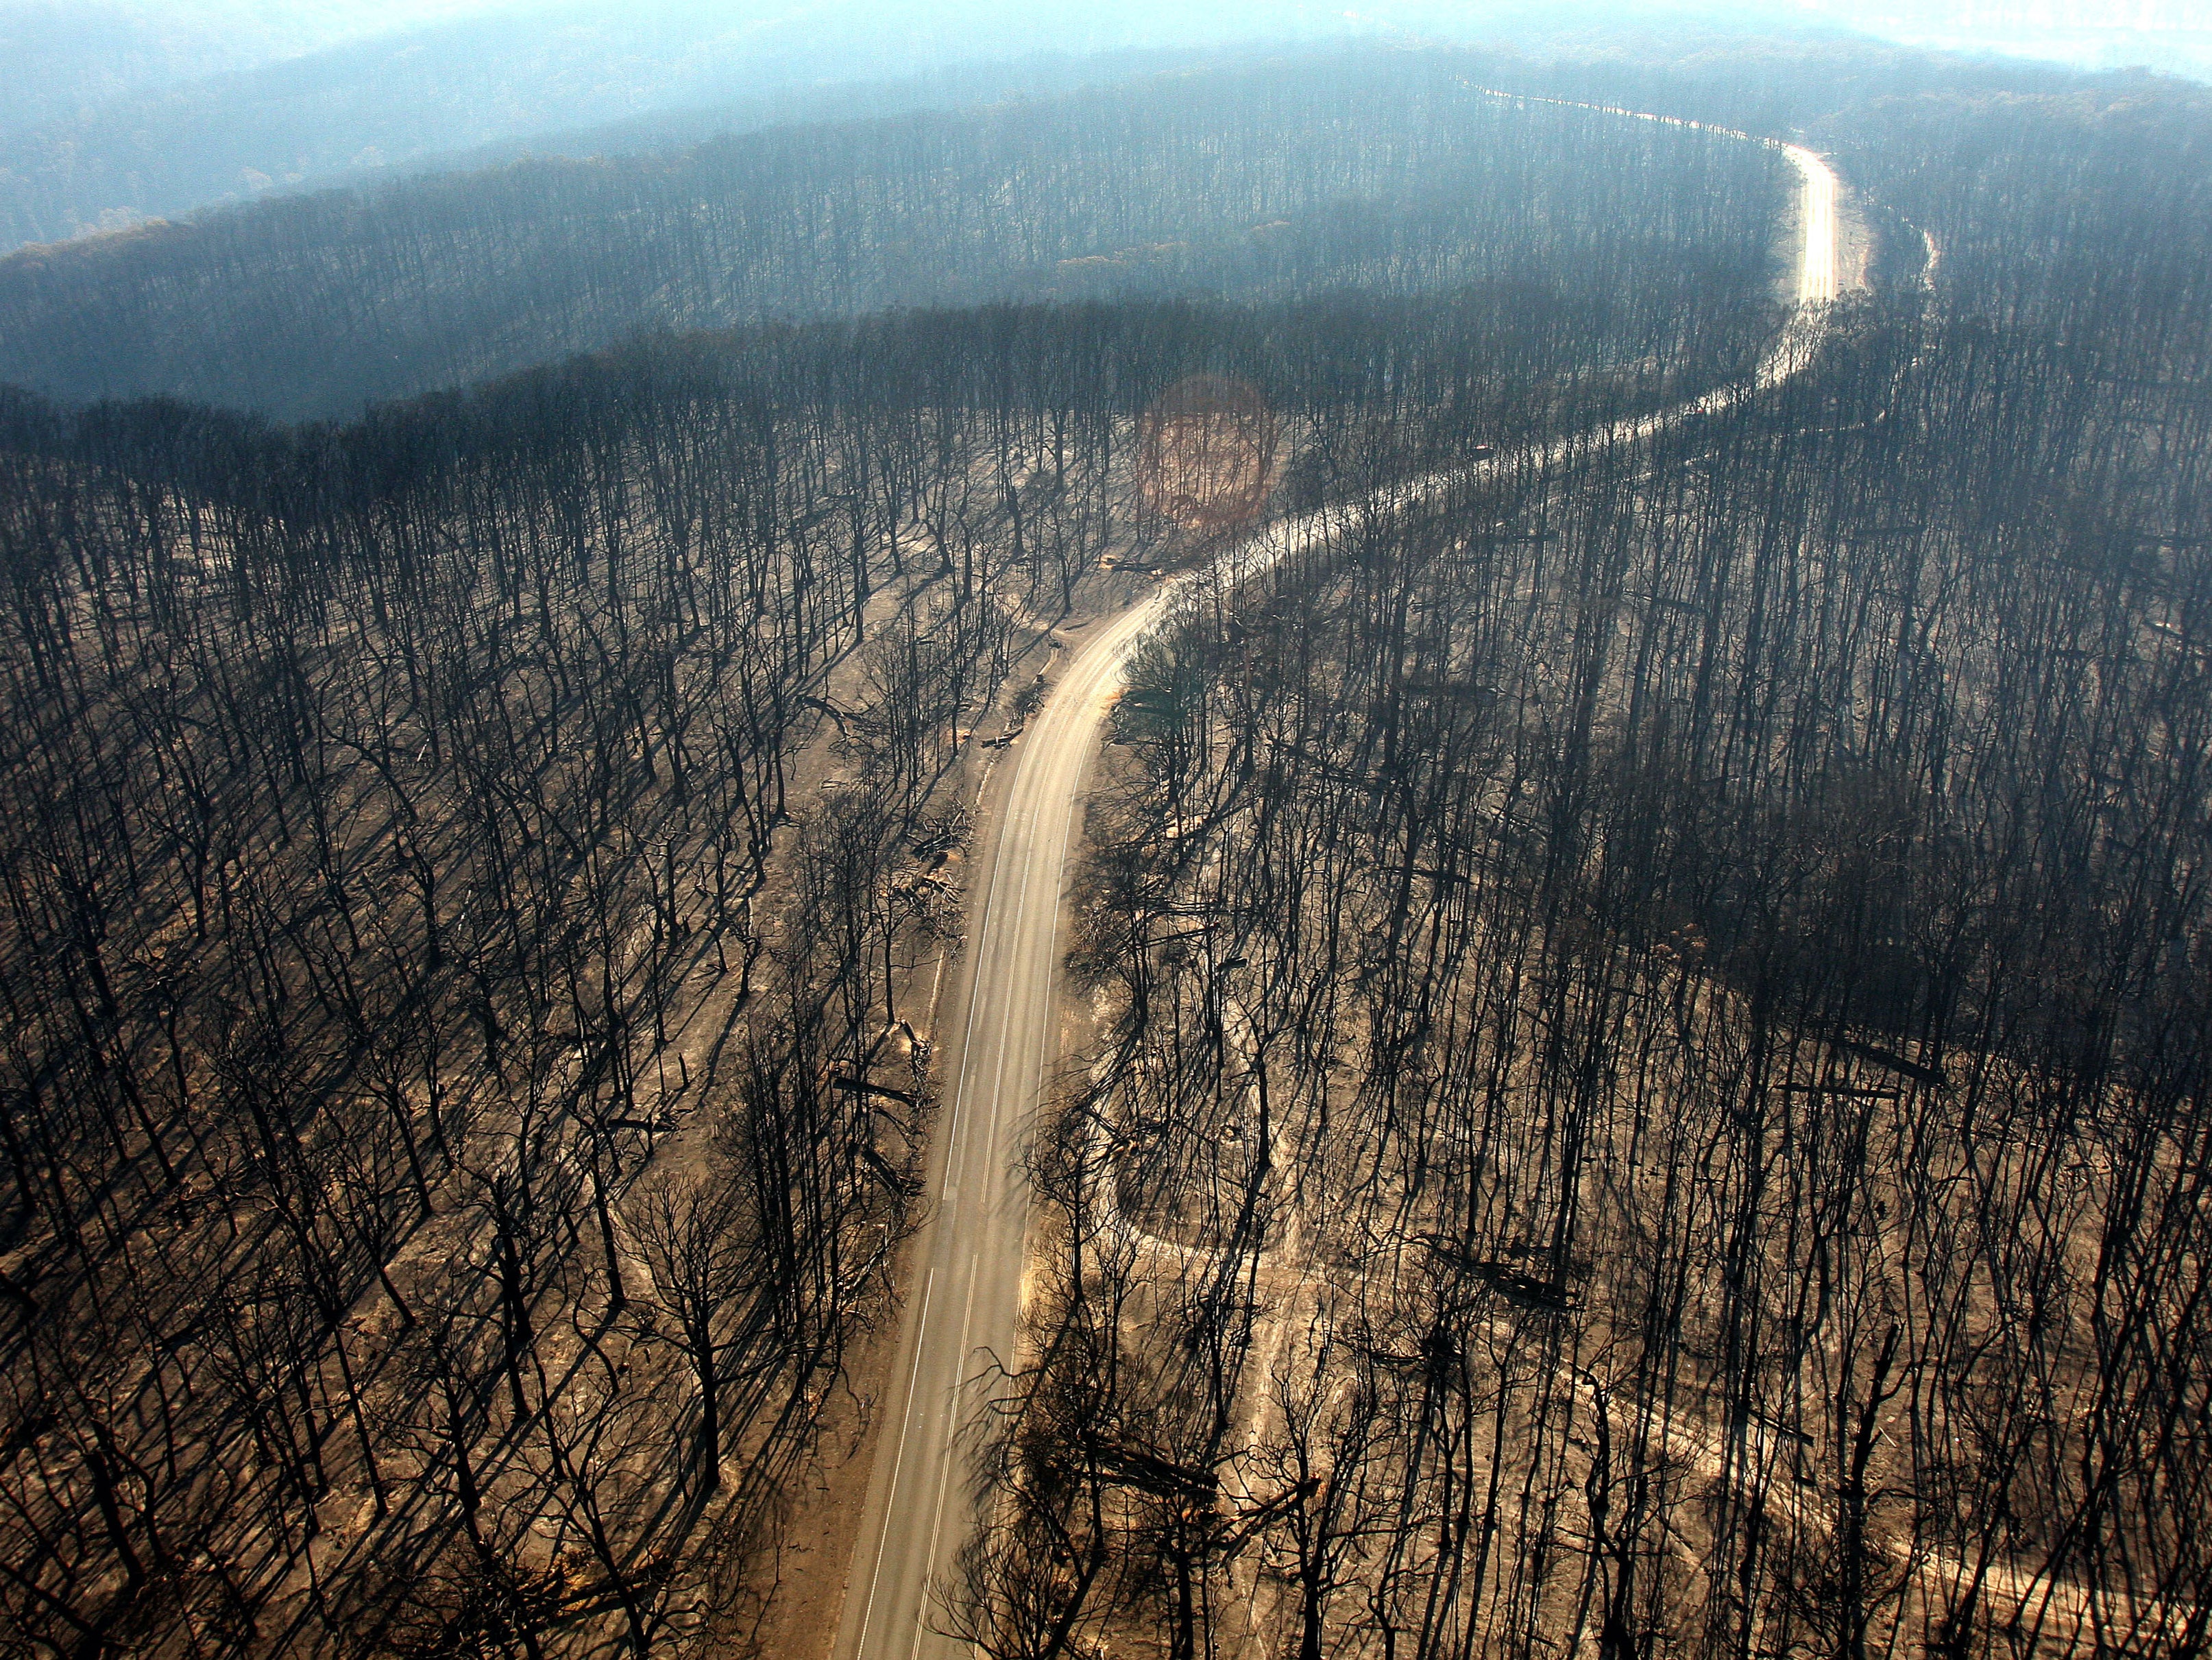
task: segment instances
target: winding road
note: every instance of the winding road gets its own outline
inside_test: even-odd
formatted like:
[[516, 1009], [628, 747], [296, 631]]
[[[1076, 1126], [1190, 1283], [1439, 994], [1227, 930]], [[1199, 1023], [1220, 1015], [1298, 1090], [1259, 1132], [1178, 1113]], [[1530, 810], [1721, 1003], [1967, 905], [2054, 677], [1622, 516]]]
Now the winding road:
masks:
[[[908, 1299], [836, 1639], [837, 1660], [953, 1660], [961, 1645], [929, 1629], [933, 1594], [950, 1572], [971, 1518], [971, 1450], [961, 1433], [1017, 1352], [1029, 1200], [1018, 1144], [1037, 1104], [1056, 1031], [1057, 939], [1067, 864], [1086, 775], [1131, 650], [1166, 613], [1184, 579], [1164, 583], [1140, 603], [1090, 628], [1016, 751], [996, 832], [976, 873], [969, 945], [939, 1033], [956, 1079], [930, 1160], [931, 1216], [917, 1244], [919, 1278]], [[1802, 368], [1822, 305], [1838, 296], [1837, 179], [1822, 160], [1798, 146], [1777, 145], [1801, 174], [1798, 319], [1788, 326], [1747, 388], [1620, 424], [1604, 437], [1632, 438], [1675, 417], [1781, 381]], [[1237, 572], [1256, 570], [1326, 535], [1344, 508], [1273, 522], [1224, 557]], [[1512, 457], [1395, 486], [1366, 506], [1387, 513]]]

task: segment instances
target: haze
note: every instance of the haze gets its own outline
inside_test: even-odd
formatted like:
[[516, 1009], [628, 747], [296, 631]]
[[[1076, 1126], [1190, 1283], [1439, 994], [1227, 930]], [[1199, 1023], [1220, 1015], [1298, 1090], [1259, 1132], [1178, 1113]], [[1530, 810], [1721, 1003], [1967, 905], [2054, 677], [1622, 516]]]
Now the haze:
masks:
[[0, 5], [0, 1654], [103, 1660], [2066, 1660], [2204, 1654], [2212, 1624], [2212, 92], [2194, 6], [1567, 0], [716, 4], [710, 0]]
[[1048, 59], [1110, 51], [1176, 52], [1235, 42], [1365, 36], [1511, 45], [1535, 52], [1613, 51], [1638, 28], [1726, 34], [1772, 28], [1858, 30], [1947, 49], [2024, 53], [2088, 66], [2154, 65], [2170, 72], [2212, 72], [2212, 40], [2180, 0], [2140, 0], [2087, 7], [2023, 0], [2013, 3], [1855, 5], [1818, 0], [1771, 5], [1447, 4], [1399, 0], [1359, 9], [1246, 0], [1202, 7], [1158, 3], [1047, 8], [1000, 0], [945, 3], [721, 5], [698, 0], [566, 0], [522, 5], [474, 0], [195, 1], [167, 4], [119, 0], [6, 0], [0, 15], [0, 247], [58, 240], [261, 195], [428, 167], [477, 166], [528, 149], [574, 155], [634, 149], [843, 108], [835, 88], [892, 78], [903, 84], [872, 94], [877, 109], [963, 101], [1059, 84]]

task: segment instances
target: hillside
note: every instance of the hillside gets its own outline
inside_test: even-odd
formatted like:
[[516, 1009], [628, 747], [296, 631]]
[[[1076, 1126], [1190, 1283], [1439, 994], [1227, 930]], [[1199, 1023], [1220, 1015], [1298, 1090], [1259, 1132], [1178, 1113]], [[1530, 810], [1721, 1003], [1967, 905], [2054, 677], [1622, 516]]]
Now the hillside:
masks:
[[[489, 0], [409, 0], [408, 4], [303, 6], [244, 0], [182, 7], [23, 5], [0, 8], [0, 70], [20, 64], [26, 94], [0, 115], [0, 251], [355, 176], [404, 175], [458, 152], [501, 142], [578, 155], [558, 136], [660, 112], [714, 107], [722, 112], [700, 136], [809, 113], [884, 106], [851, 88], [1050, 53], [1085, 57], [1117, 49], [1187, 53], [1239, 40], [1367, 32], [1326, 8], [1243, 4], [1200, 12], [1150, 4], [1049, 16], [998, 0], [955, 5], [835, 0], [794, 8], [685, 0], [572, 0], [528, 7]], [[842, 106], [821, 101], [836, 88], [848, 88]]]
[[[1501, 100], [1482, 90], [1492, 60], [1467, 54], [1358, 52], [1182, 76], [988, 108], [729, 137], [666, 155], [586, 161], [533, 161], [476, 174], [276, 201], [0, 261], [0, 377], [64, 398], [163, 394], [293, 417], [349, 413], [367, 402], [518, 368], [561, 352], [599, 348], [637, 331], [857, 315], [889, 307], [1141, 294], [1268, 297], [1530, 283], [1610, 311], [1632, 356], [1638, 307], [1655, 319], [1736, 303], [1761, 283], [1772, 221], [1771, 163], [1747, 148], [1685, 130]], [[1578, 177], [1543, 161], [1570, 148], [1590, 164]]]
[[[2206, 331], [2212, 120], [2191, 88], [2106, 97], [2078, 82], [2059, 97], [1887, 99], [1828, 124], [1855, 183], [1918, 259], [1917, 277], [1826, 319], [1820, 353], [1761, 397], [1678, 423], [1535, 449], [1395, 514], [1360, 516], [1267, 568], [1215, 567], [1133, 666], [1092, 804], [1072, 970], [1089, 1037], [1060, 1073], [1032, 1168], [1050, 1239], [1030, 1266], [1031, 1339], [984, 1468], [992, 1492], [945, 1623], [994, 1653], [1046, 1629], [1084, 1651], [1340, 1655], [2185, 1654], [2212, 1620], [2203, 1415], [2212, 1405], [2206, 1094], [2212, 976], [2212, 682]], [[1745, 77], [1746, 94], [1828, 102], [1835, 88]]]
[[[1736, 377], [1772, 337], [1780, 161], [1751, 145], [1480, 99], [1458, 87], [1459, 64], [1351, 58], [941, 119], [820, 128], [617, 168], [520, 170], [421, 192], [252, 212], [84, 255], [143, 278], [105, 326], [195, 327], [209, 375], [260, 374], [283, 399], [331, 398], [359, 340], [413, 342], [416, 379], [463, 372], [434, 351], [538, 368], [300, 427], [172, 399], [63, 408], [18, 392], [0, 401], [0, 621], [4, 1143], [0, 1143], [1, 1642], [105, 1653], [378, 1656], [810, 1652], [830, 1631], [792, 1565], [834, 1554], [849, 1470], [917, 1225], [942, 1087], [939, 989], [965, 931], [964, 870], [979, 792], [1019, 748], [1066, 631], [1215, 546], [1159, 485], [1159, 411], [1233, 381], [1286, 442], [1249, 493], [1324, 506], [1490, 441], [1536, 441]], [[691, 319], [814, 309], [828, 319], [648, 337], [547, 366], [570, 345], [637, 325], [647, 295]], [[451, 295], [473, 290], [507, 332], [479, 348]], [[1031, 299], [852, 314], [900, 297]], [[1383, 83], [1397, 89], [1387, 119], [1347, 119]], [[947, 269], [908, 289], [917, 247], [943, 252]]]

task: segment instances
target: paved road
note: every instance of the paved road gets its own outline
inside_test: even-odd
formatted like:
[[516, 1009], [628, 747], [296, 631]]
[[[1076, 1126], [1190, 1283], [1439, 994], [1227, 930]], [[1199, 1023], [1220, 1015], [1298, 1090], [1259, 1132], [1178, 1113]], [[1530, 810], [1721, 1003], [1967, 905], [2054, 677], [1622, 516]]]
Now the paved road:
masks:
[[1831, 302], [1838, 297], [1837, 197], [1838, 182], [1832, 170], [1819, 156], [1801, 146], [1785, 145], [1780, 148], [1801, 173], [1803, 245], [1797, 295], [1800, 306]]
[[[1057, 1023], [1054, 1005], [1064, 880], [1080, 799], [1108, 701], [1120, 687], [1127, 652], [1164, 613], [1175, 591], [1170, 583], [1133, 608], [1072, 636], [1083, 642], [1017, 747], [1006, 804], [976, 877], [971, 945], [940, 1033], [957, 1074], [931, 1160], [932, 1218], [921, 1242], [921, 1277], [909, 1300], [836, 1647], [841, 1660], [954, 1660], [959, 1647], [929, 1630], [933, 1594], [949, 1572], [972, 1514], [969, 1458], [959, 1433], [991, 1389], [994, 1361], [1015, 1357], [1028, 1203], [1018, 1143], [1037, 1102]], [[1782, 146], [1802, 177], [1801, 303], [1836, 297], [1835, 176], [1809, 151]], [[1317, 515], [1274, 523], [1228, 556], [1243, 570], [1265, 566], [1328, 530]], [[1756, 382], [1765, 386], [1792, 374], [1803, 359], [1805, 331], [1793, 327], [1763, 366]], [[1441, 488], [1443, 475], [1395, 487], [1376, 507], [1403, 505]], [[1650, 429], [1668, 416], [1622, 423], [1621, 436]]]

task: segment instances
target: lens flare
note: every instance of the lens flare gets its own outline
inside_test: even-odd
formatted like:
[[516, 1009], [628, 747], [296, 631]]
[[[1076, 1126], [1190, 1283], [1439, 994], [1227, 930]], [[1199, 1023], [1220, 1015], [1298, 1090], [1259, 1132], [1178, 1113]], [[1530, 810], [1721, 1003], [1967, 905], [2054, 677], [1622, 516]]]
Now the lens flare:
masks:
[[1262, 512], [1273, 479], [1278, 435], [1277, 423], [1259, 390], [1242, 380], [1201, 374], [1182, 380], [1164, 392], [1139, 418], [1138, 481], [1146, 502], [1162, 515], [1188, 529], [1214, 533], [1245, 524]]

